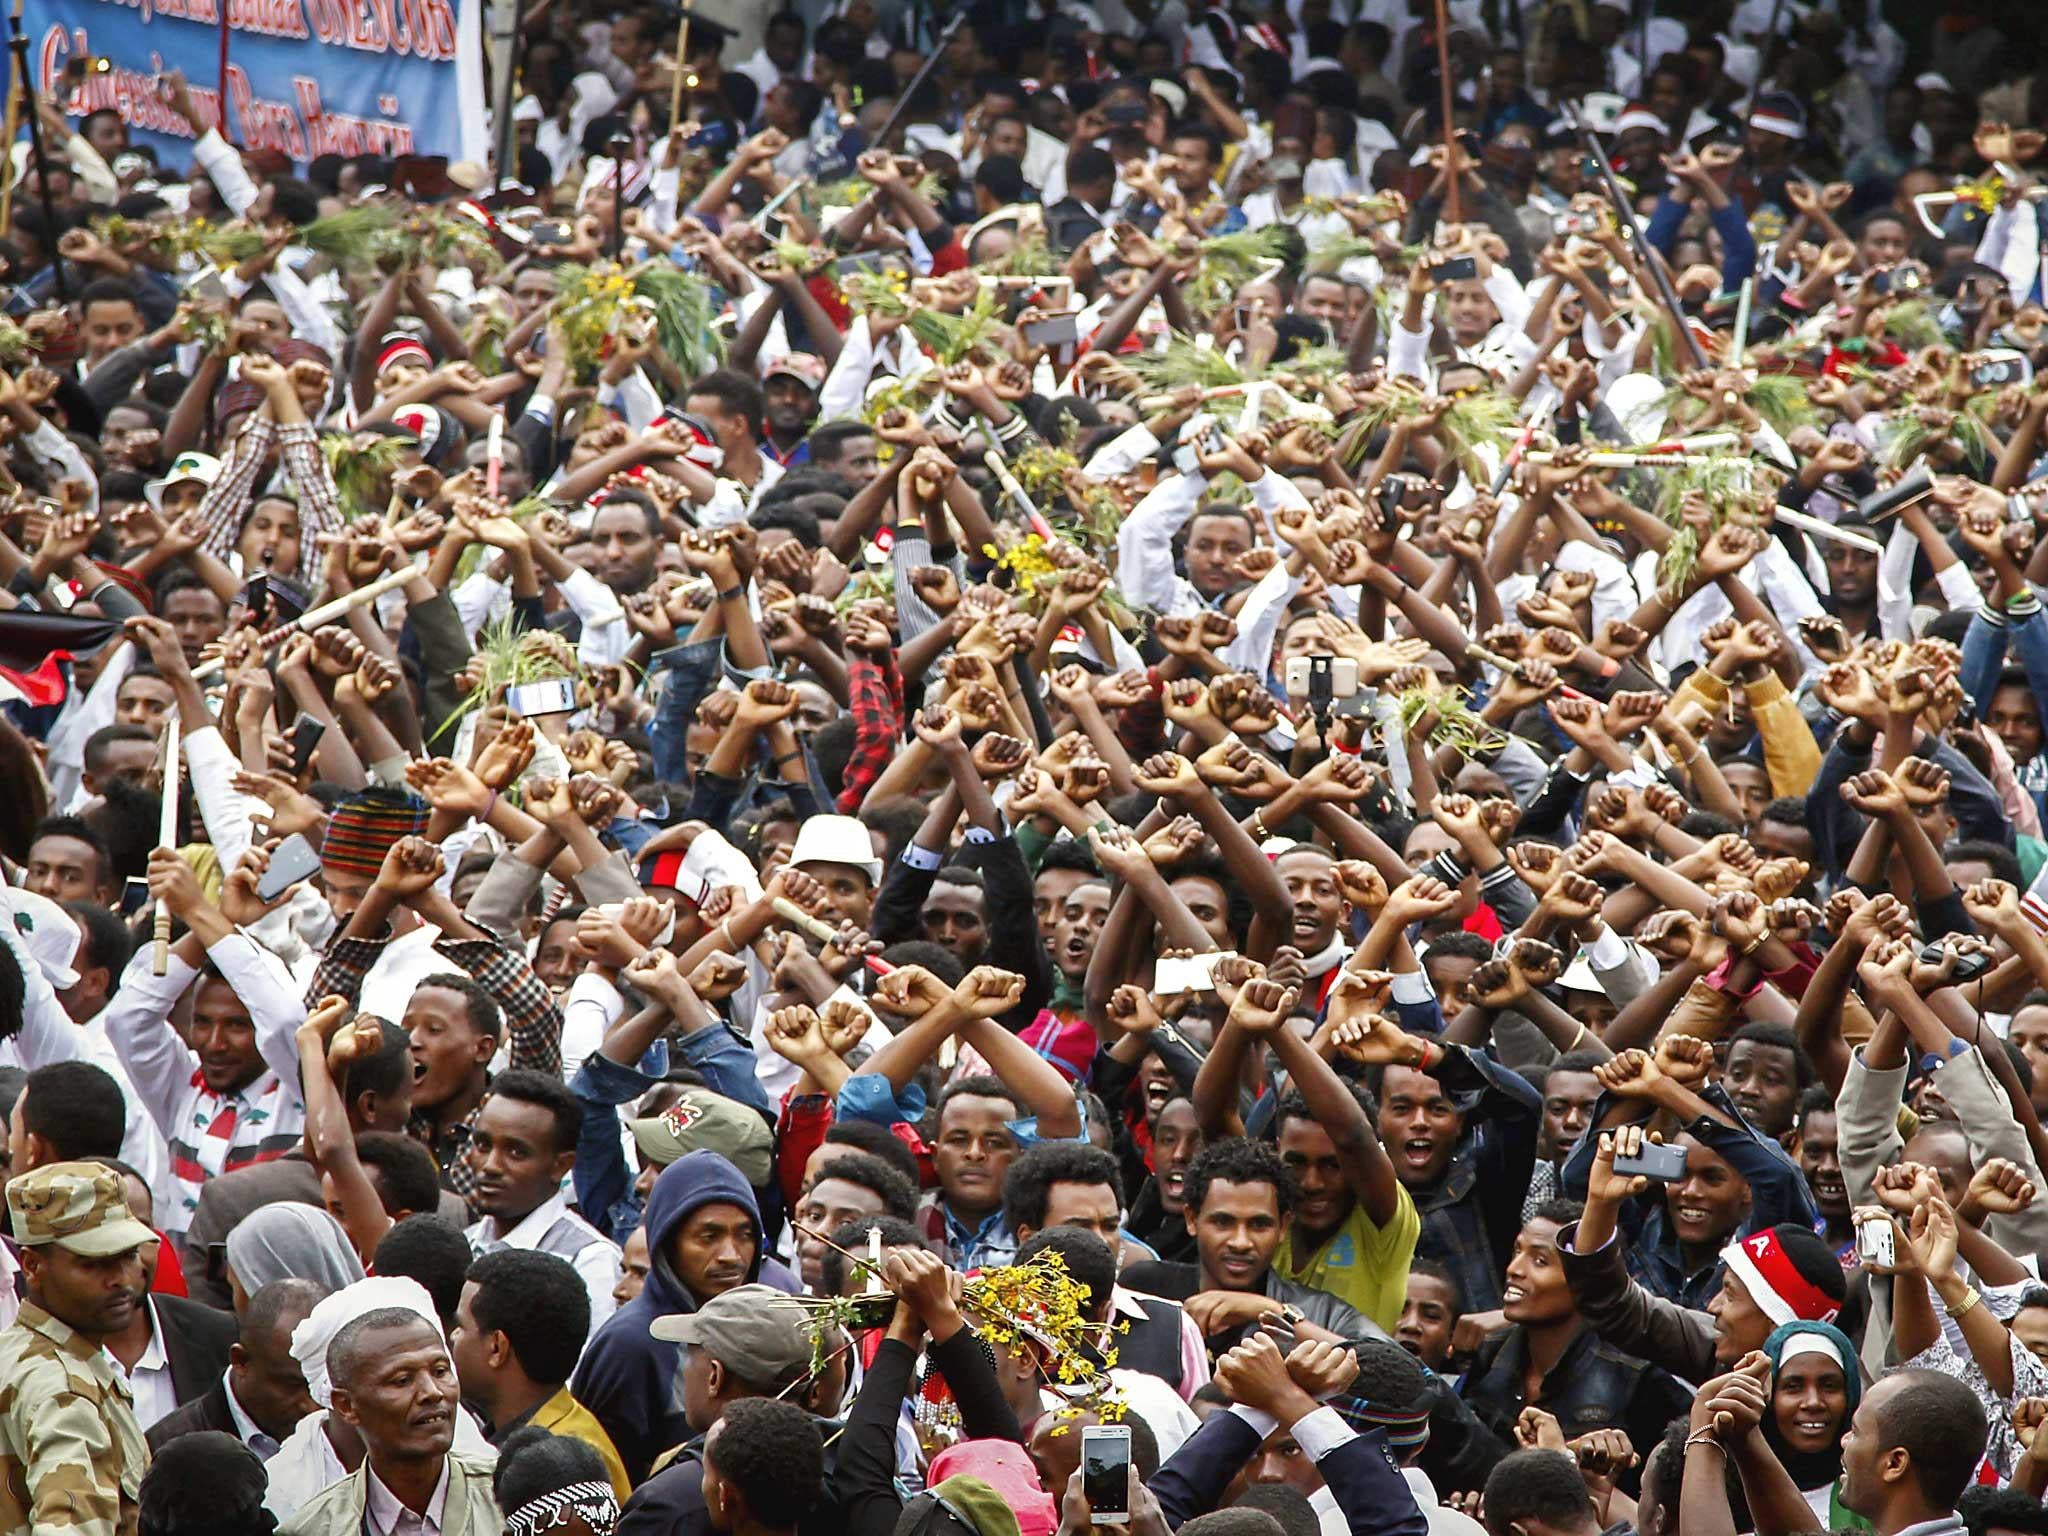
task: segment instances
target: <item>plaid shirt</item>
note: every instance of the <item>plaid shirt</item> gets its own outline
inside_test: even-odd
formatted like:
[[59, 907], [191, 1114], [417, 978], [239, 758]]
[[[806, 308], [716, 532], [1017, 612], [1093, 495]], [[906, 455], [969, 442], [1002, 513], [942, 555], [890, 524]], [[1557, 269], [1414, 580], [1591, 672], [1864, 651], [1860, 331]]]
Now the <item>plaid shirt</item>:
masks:
[[340, 531], [344, 521], [339, 495], [313, 427], [303, 422], [278, 427], [266, 414], [252, 416], [231, 448], [221, 477], [202, 500], [200, 511], [208, 526], [200, 548], [225, 562], [232, 553], [272, 440], [277, 441], [285, 474], [296, 492], [301, 529], [299, 569], [282, 573], [309, 587], [320, 579], [320, 537]]
[[848, 661], [849, 712], [855, 723], [855, 740], [842, 779], [843, 786], [836, 808], [844, 814], [856, 814], [867, 792], [887, 766], [899, 745], [903, 715], [902, 681], [891, 657], [878, 662], [865, 654], [853, 654]]
[[[524, 952], [487, 940], [452, 940], [444, 937], [435, 944], [435, 951], [482, 986], [499, 1005], [508, 1036], [511, 1066], [560, 1076], [562, 1016], [548, 987], [535, 975]], [[306, 996], [309, 1009], [324, 996], [339, 995], [354, 1003], [366, 978], [390, 940], [341, 937], [332, 942], [323, 956]], [[424, 1112], [415, 1115], [407, 1129], [430, 1147], [441, 1167], [445, 1184], [469, 1200], [476, 1182], [465, 1155], [476, 1111], [434, 1136], [431, 1119]]]

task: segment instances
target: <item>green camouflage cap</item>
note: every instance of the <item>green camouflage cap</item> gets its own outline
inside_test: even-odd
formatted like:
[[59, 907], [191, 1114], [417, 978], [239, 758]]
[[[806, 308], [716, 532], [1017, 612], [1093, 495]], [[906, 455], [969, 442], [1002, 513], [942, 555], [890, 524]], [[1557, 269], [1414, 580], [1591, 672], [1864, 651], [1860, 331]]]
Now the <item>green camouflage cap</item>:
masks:
[[84, 1257], [106, 1257], [157, 1241], [156, 1233], [130, 1213], [123, 1176], [102, 1163], [78, 1161], [49, 1164], [7, 1181], [6, 1194], [15, 1237], [22, 1246], [58, 1245]]
[[689, 1086], [682, 1088], [680, 1099], [661, 1114], [627, 1122], [642, 1155], [654, 1166], [665, 1167], [680, 1160], [686, 1153], [703, 1148], [718, 1153], [731, 1162], [751, 1185], [765, 1186], [772, 1176], [772, 1135], [762, 1115], [732, 1099], [700, 1087]]

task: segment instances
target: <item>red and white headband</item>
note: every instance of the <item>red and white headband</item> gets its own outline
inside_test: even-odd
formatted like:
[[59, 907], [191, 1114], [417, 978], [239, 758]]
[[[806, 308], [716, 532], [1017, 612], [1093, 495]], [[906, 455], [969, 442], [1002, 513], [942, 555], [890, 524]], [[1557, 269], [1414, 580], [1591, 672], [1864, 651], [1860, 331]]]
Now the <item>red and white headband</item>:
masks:
[[1743, 1283], [1755, 1303], [1777, 1326], [1798, 1320], [1833, 1323], [1841, 1305], [1798, 1271], [1773, 1231], [1763, 1230], [1725, 1248], [1720, 1258]]

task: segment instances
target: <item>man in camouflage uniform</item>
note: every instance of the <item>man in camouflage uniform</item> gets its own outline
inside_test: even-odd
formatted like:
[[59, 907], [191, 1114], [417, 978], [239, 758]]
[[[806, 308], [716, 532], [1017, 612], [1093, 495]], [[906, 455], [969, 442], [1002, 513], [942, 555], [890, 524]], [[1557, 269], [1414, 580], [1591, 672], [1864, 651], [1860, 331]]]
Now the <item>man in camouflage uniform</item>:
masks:
[[145, 1296], [157, 1246], [153, 1232], [130, 1213], [121, 1176], [98, 1162], [67, 1162], [48, 1165], [8, 1181], [5, 1194], [22, 1257], [27, 1295], [14, 1325], [0, 1334], [0, 1531], [67, 1529], [81, 1536], [135, 1536], [139, 1488], [148, 1459], [144, 1437], [134, 1413], [129, 1384], [102, 1344], [128, 1324]]

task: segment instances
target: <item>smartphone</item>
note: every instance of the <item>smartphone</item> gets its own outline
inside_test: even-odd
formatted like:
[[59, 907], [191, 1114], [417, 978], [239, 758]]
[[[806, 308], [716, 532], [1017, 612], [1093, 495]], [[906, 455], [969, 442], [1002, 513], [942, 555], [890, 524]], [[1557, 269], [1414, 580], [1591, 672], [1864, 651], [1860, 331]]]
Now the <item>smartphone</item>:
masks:
[[1908, 267], [1881, 269], [1869, 278], [1872, 291], [1880, 295], [1903, 294], [1917, 291], [1923, 284], [1918, 268]]
[[1218, 952], [1207, 952], [1185, 957], [1162, 957], [1156, 961], [1153, 991], [1160, 996], [1173, 996], [1183, 992], [1214, 992], [1213, 966], [1223, 956]]
[[529, 237], [533, 243], [541, 245], [569, 245], [573, 239], [573, 232], [568, 224], [557, 221], [535, 222], [530, 228]]
[[1856, 1230], [1857, 1256], [1862, 1263], [1890, 1268], [1896, 1261], [1894, 1231], [1891, 1223], [1887, 1218], [1859, 1223]]
[[265, 902], [274, 900], [292, 885], [309, 878], [320, 869], [319, 849], [303, 834], [295, 834], [283, 841], [271, 855], [267, 866], [257, 885], [257, 895]]
[[512, 686], [506, 694], [507, 707], [515, 714], [526, 717], [573, 712], [575, 705], [574, 681], [565, 677]]
[[1434, 277], [1438, 284], [1477, 279], [1477, 265], [1475, 257], [1467, 255], [1447, 259], [1437, 264], [1434, 269]]
[[1284, 681], [1287, 695], [1290, 699], [1317, 701], [1327, 703], [1355, 697], [1359, 689], [1359, 668], [1356, 658], [1324, 655], [1290, 657], [1286, 665]]
[[131, 916], [140, 911], [149, 902], [149, 893], [146, 878], [139, 876], [129, 876], [124, 881], [119, 909], [122, 914]]
[[2005, 356], [1988, 357], [1976, 364], [1971, 371], [1972, 384], [1980, 389], [2000, 387], [2012, 384], [2026, 384], [2032, 381], [2033, 368], [2029, 359], [2023, 355], [2014, 354]]
[[295, 723], [292, 739], [292, 756], [294, 776], [302, 778], [308, 770], [312, 757], [327, 729], [327, 723], [313, 716], [301, 714]]
[[1070, 346], [1078, 340], [1078, 313], [1067, 313], [1048, 317], [1028, 323], [1022, 327], [1022, 337], [1027, 345], [1053, 347]]
[[1686, 1165], [1686, 1153], [1684, 1147], [1646, 1141], [1637, 1156], [1616, 1155], [1613, 1162], [1614, 1172], [1624, 1175], [1641, 1175], [1660, 1182], [1676, 1182], [1684, 1177]]
[[1130, 1516], [1131, 1430], [1129, 1424], [1107, 1424], [1082, 1427], [1082, 1466], [1085, 1497], [1090, 1507], [1092, 1524], [1126, 1524]]
[[1104, 122], [1113, 127], [1131, 127], [1145, 124], [1149, 114], [1148, 103], [1120, 103], [1106, 108], [1103, 113]]
[[[1959, 955], [1952, 978], [1953, 982], [1959, 984], [1976, 978], [1990, 968], [1990, 957], [1981, 951], [1972, 950]], [[1921, 963], [1931, 966], [1940, 966], [1949, 953], [1944, 946], [1937, 942], [1922, 945], [1917, 957]]]

